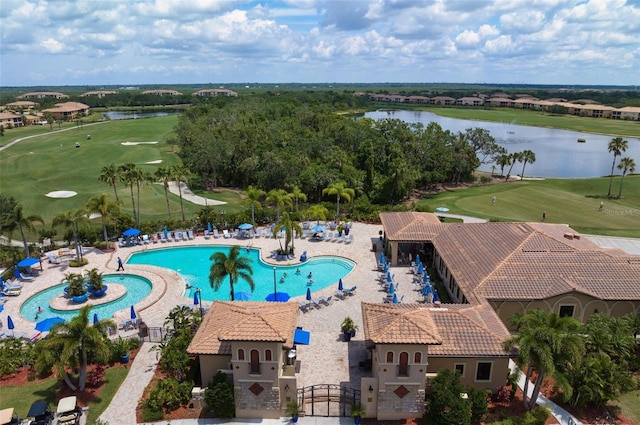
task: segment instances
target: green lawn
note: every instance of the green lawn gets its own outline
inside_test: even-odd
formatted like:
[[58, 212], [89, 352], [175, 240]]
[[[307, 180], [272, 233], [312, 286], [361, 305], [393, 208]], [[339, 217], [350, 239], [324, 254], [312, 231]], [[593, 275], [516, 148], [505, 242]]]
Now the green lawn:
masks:
[[633, 121], [591, 118], [568, 115], [553, 115], [536, 111], [507, 108], [480, 109], [474, 108], [444, 108], [419, 106], [410, 108], [414, 110], [422, 110], [447, 117], [454, 118], [507, 123], [543, 127], [547, 127], [601, 134], [606, 134], [633, 137], [640, 137], [640, 122]]
[[[2, 387], [2, 397], [0, 397], [0, 410], [9, 407], [14, 407], [16, 414], [22, 418], [25, 418], [32, 403], [42, 399], [46, 399], [54, 411], [57, 404], [57, 397], [56, 392], [60, 384], [56, 378], [49, 378], [44, 380], [35, 382], [31, 382], [21, 386], [8, 386]], [[106, 408], [111, 401], [120, 386], [128, 374], [129, 369], [122, 367], [112, 367], [105, 370], [105, 386], [100, 395], [90, 404], [87, 424], [93, 424]]]
[[[482, 217], [496, 221], [542, 221], [542, 211], [546, 211], [546, 222], [568, 224], [579, 232], [616, 236], [640, 237], [640, 175], [624, 177], [623, 196], [620, 200], [606, 198], [609, 178], [579, 179], [551, 179], [536, 181], [513, 182], [475, 186], [467, 189], [451, 190], [422, 199], [418, 205], [425, 205], [434, 210], [438, 207], [448, 207], [451, 213]], [[614, 178], [612, 193], [617, 194], [620, 178]], [[495, 195], [497, 200], [496, 205], [492, 205], [491, 199]], [[600, 201], [604, 201], [604, 209], [599, 211]]]
[[611, 403], [620, 406], [621, 414], [632, 421], [632, 423], [640, 424], [640, 390], [636, 390], [629, 393], [623, 394], [617, 403]]

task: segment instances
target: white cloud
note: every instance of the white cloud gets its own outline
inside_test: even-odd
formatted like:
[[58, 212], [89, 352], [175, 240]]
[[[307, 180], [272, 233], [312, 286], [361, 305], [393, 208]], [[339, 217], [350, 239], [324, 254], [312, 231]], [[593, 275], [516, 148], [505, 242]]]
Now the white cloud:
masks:
[[40, 44], [45, 50], [51, 53], [58, 53], [63, 51], [65, 47], [64, 45], [57, 40], [56, 40], [52, 38], [48, 38], [48, 39], [42, 41]]

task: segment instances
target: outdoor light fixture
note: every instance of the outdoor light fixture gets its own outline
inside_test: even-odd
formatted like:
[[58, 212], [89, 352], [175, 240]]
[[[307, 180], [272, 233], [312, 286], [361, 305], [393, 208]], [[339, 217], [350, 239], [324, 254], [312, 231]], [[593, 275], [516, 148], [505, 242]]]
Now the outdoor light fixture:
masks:
[[368, 389], [370, 393], [374, 391], [372, 390], [374, 390], [372, 386], [370, 385]]

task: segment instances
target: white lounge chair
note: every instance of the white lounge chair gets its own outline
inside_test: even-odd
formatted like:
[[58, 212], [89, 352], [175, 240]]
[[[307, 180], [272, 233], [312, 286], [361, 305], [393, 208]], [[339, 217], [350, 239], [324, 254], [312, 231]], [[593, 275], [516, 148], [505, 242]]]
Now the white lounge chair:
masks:
[[215, 239], [219, 238], [220, 235], [219, 234], [218, 229], [214, 229], [213, 231], [213, 235]]
[[126, 246], [124, 240], [124, 238], [123, 237], [119, 237], [118, 240], [118, 247], [122, 247]]
[[270, 228], [266, 228], [265, 231], [265, 238], [271, 238], [272, 236], [272, 229]]
[[321, 296], [320, 299], [320, 303], [321, 303], [328, 306], [329, 305], [330, 305], [332, 298], [332, 296]]
[[10, 291], [11, 290], [19, 290], [23, 288], [23, 283], [20, 282], [16, 280], [7, 280], [9, 281], [3, 282], [3, 284], [5, 289]]
[[234, 234], [233, 232], [233, 237], [238, 238], [239, 238], [239, 229], [235, 229]]
[[256, 238], [260, 238], [262, 236], [261, 229], [256, 229], [255, 236]]
[[35, 277], [23, 274], [22, 272], [19, 273], [20, 279], [20, 280], [27, 281], [34, 281], [35, 279]]
[[167, 239], [163, 232], [160, 236], [160, 242], [162, 243], [166, 243], [167, 241]]
[[49, 263], [52, 264], [61, 264], [61, 262], [60, 258], [51, 253], [48, 253], [47, 255]]
[[173, 236], [173, 232], [169, 231], [166, 238], [168, 242], [172, 242], [174, 241]]
[[210, 240], [210, 233], [208, 229], [205, 229], [204, 232], [204, 239], [208, 240], [209, 238]]
[[352, 242], [353, 240], [353, 234], [349, 234], [345, 239], [345, 243], [348, 244]]
[[299, 304], [299, 309], [305, 313], [309, 310], [310, 305], [308, 302], [304, 301], [300, 301]]
[[195, 236], [194, 237], [194, 233], [192, 229], [191, 229], [189, 230], [188, 231], [188, 239], [190, 240], [194, 240]]
[[149, 244], [149, 236], [146, 234], [142, 236], [142, 240], [143, 244]]
[[232, 234], [230, 234], [225, 228], [223, 231], [223, 235], [225, 239], [228, 238], [232, 238]]
[[329, 241], [331, 241], [333, 237], [333, 233], [331, 232], [327, 232], [326, 236], [325, 236], [324, 240], [328, 242]]
[[304, 230], [303, 231], [301, 237], [301, 239], [306, 239], [308, 235], [308, 233], [306, 229]]
[[315, 308], [321, 308], [322, 306], [322, 305], [318, 299], [314, 298], [312, 298], [311, 302]]
[[154, 233], [151, 239], [154, 244], [158, 243], [159, 238], [159, 234], [158, 233]]

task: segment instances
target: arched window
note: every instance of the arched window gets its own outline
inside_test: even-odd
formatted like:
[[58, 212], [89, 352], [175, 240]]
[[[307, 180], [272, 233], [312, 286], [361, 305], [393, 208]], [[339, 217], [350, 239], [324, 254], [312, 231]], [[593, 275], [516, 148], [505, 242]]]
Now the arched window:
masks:
[[386, 355], [386, 362], [389, 363], [394, 363], [394, 356], [393, 352], [389, 351], [388, 351]]
[[420, 352], [416, 352], [414, 355], [414, 364], [421, 364], [422, 362], [422, 353]]
[[270, 349], [266, 349], [268, 350], [265, 350], [265, 361], [272, 361], [272, 351]]
[[408, 368], [409, 370], [408, 360], [409, 356], [407, 352], [401, 352], [399, 356], [398, 376], [408, 376]]
[[245, 359], [245, 353], [244, 349], [238, 349], [237, 355], [238, 359], [239, 360], [244, 361]]
[[250, 373], [253, 374], [260, 374], [260, 362], [259, 351], [254, 349], [250, 351]]

